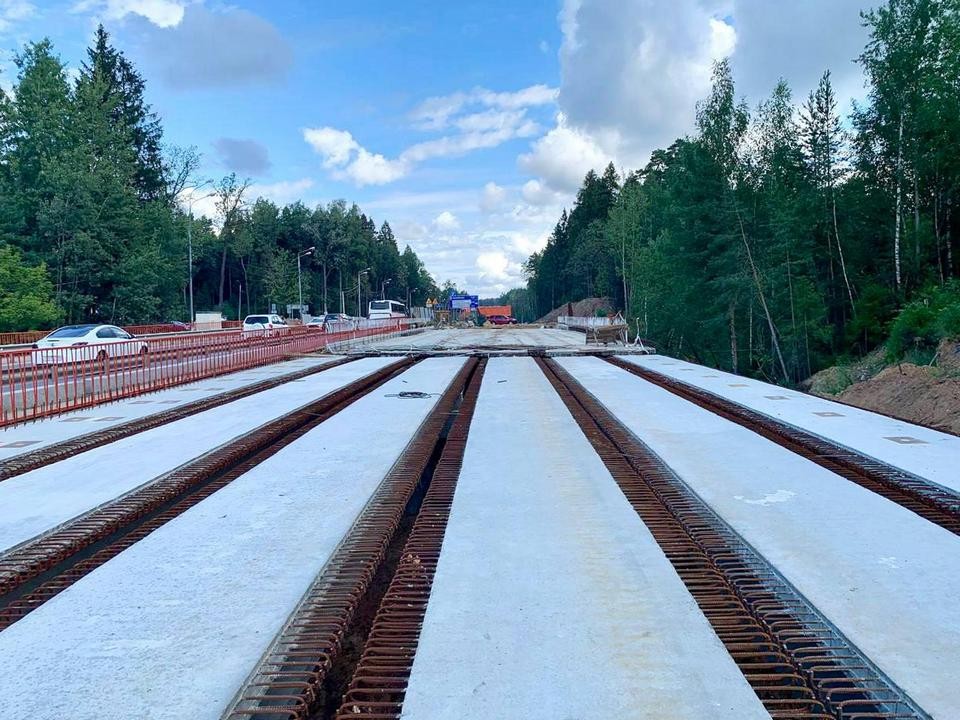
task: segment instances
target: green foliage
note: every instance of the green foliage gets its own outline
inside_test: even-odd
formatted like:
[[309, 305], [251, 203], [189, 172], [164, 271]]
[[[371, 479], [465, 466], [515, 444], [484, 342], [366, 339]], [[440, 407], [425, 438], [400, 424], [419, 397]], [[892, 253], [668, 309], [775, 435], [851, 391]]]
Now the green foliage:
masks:
[[45, 329], [53, 326], [59, 318], [59, 314], [52, 300], [53, 290], [44, 266], [31, 267], [23, 263], [19, 252], [11, 247], [0, 245], [0, 332], [15, 331], [27, 328]]
[[942, 287], [933, 287], [919, 294], [917, 298], [903, 307], [892, 322], [886, 347], [888, 356], [891, 361], [898, 361], [911, 351], [932, 353], [942, 339], [953, 339], [960, 336], [960, 282], [953, 281]]
[[[297, 302], [299, 284], [312, 310], [341, 309], [361, 315], [368, 300], [384, 291], [400, 299], [421, 303], [439, 291], [413, 250], [400, 253], [389, 223], [378, 226], [356, 206], [340, 201], [312, 209], [299, 202], [280, 208], [262, 198], [250, 205], [249, 180], [230, 175], [212, 185], [218, 214], [215, 221], [193, 218], [188, 196], [202, 197], [211, 189], [193, 177], [200, 160], [194, 148], [174, 148], [163, 157], [161, 124], [145, 99], [145, 82], [129, 60], [110, 44], [109, 35], [100, 27], [75, 83], [68, 82], [66, 69], [47, 39], [27, 45], [14, 59], [18, 71], [15, 92], [9, 97], [0, 90], [0, 241], [18, 249], [28, 265], [41, 268], [40, 301], [28, 293], [4, 299], [10, 329], [25, 330], [60, 319], [71, 322], [102, 321], [133, 324], [188, 317], [188, 281], [192, 277], [195, 309], [265, 310], [271, 301], [282, 307]], [[297, 282], [297, 256], [301, 256], [301, 283]], [[193, 267], [188, 266], [188, 237], [193, 256]], [[53, 314], [45, 304], [53, 296]]]
[[716, 63], [711, 92], [696, 108], [696, 133], [653, 152], [647, 166], [620, 179], [611, 169], [601, 177], [589, 172], [572, 207], [564, 210], [544, 250], [531, 256], [526, 264], [527, 287], [539, 314], [589, 295], [608, 294], [642, 333], [661, 349], [735, 371], [744, 371], [782, 382], [797, 382], [842, 358], [865, 355], [886, 342], [891, 356], [930, 351], [939, 338], [960, 334], [960, 311], [952, 300], [958, 253], [956, 232], [960, 219], [960, 84], [960, 3], [956, 0], [888, 0], [863, 16], [870, 38], [859, 60], [869, 83], [869, 103], [856, 108], [848, 123], [841, 118], [828, 70], [800, 108], [783, 80], [752, 111], [738, 97], [729, 62]]

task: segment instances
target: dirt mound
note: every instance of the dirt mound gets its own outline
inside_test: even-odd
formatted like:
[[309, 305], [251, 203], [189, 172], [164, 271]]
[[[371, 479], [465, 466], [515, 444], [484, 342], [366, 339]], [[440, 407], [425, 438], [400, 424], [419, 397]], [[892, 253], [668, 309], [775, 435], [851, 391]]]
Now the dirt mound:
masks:
[[802, 389], [815, 394], [836, 396], [855, 383], [863, 382], [875, 376], [886, 367], [885, 350], [878, 350], [851, 363], [829, 367], [818, 372], [801, 384]]
[[938, 349], [935, 367], [904, 363], [875, 371], [878, 356], [866, 358], [855, 366], [828, 368], [811, 378], [810, 392], [858, 407], [883, 413], [960, 435], [960, 342], [943, 342]]
[[591, 317], [596, 316], [598, 310], [602, 310], [609, 313], [613, 313], [613, 302], [608, 298], [588, 298], [572, 303], [567, 303], [556, 308], [545, 315], [536, 322], [542, 324], [555, 323], [560, 315], [570, 315], [582, 317]]

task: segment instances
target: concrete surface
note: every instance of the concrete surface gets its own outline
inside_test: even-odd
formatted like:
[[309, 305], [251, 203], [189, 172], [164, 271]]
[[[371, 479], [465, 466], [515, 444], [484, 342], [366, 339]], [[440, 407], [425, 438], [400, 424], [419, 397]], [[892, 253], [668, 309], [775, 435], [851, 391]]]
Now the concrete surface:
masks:
[[[582, 333], [555, 329], [505, 327], [487, 328], [428, 330], [421, 333], [371, 343], [364, 346], [363, 350], [381, 351], [414, 349], [419, 350], [502, 349], [539, 347], [573, 349], [581, 347], [586, 350], [586, 336]], [[597, 345], [589, 348], [596, 349]]]
[[557, 361], [676, 471], [678, 475], [876, 664], [935, 719], [957, 719], [960, 702], [960, 602], [960, 537], [869, 491], [737, 425], [596, 358], [562, 358]]
[[625, 360], [675, 378], [860, 452], [956, 491], [960, 491], [960, 473], [957, 468], [960, 457], [960, 437], [947, 434], [803, 393], [664, 356], [623, 356]]
[[302, 358], [245, 370], [97, 406], [0, 429], [0, 462], [18, 455], [85, 434], [144, 417], [199, 399], [204, 399], [266, 379], [289, 374], [308, 367], [326, 364], [337, 358], [333, 355], [313, 358]]
[[527, 720], [590, 718], [759, 719], [768, 715], [659, 548], [532, 359], [496, 357], [489, 362], [471, 428], [463, 466], [403, 710], [406, 720], [517, 718]]
[[67, 521], [132, 490], [233, 439], [394, 362], [396, 358], [363, 358], [306, 378], [134, 435], [7, 480], [0, 482], [0, 553], [50, 530]]
[[[413, 388], [440, 394], [465, 361], [461, 358], [427, 360], [341, 412], [238, 479], [111, 560], [0, 634], [0, 656], [7, 671], [0, 674], [0, 717], [12, 720], [126, 720], [133, 717], [154, 720], [218, 720], [233, 696], [438, 398], [405, 400], [386, 395]], [[376, 442], [366, 442], [375, 430]], [[362, 440], [365, 452], [356, 452]]]

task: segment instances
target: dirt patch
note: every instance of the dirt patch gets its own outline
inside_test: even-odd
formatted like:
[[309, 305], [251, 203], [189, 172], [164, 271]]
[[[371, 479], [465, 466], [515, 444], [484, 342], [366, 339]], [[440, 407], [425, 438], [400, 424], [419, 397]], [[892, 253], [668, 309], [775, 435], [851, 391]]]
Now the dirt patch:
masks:
[[854, 382], [837, 394], [824, 390], [838, 379], [834, 373], [843, 373], [847, 370], [831, 368], [815, 377], [810, 392], [858, 407], [883, 413], [905, 420], [960, 435], [960, 343], [950, 342], [940, 345], [936, 366], [919, 366], [907, 363], [888, 367], [860, 382]]
[[608, 298], [587, 298], [573, 303], [567, 303], [556, 308], [548, 313], [536, 322], [540, 324], [544, 324], [555, 323], [560, 315], [571, 315], [581, 317], [591, 317], [596, 316], [598, 310], [602, 310], [608, 313], [613, 313], [613, 302]]

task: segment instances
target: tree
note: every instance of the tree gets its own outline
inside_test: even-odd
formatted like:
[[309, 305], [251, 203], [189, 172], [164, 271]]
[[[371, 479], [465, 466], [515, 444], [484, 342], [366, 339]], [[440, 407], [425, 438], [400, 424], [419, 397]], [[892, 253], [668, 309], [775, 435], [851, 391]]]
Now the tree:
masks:
[[[376, 264], [378, 275], [374, 282], [399, 273], [399, 254], [388, 222], [378, 231], [372, 218], [342, 201], [313, 210], [298, 202], [280, 208], [263, 199], [248, 208], [249, 181], [228, 175], [215, 186], [216, 218], [195, 217], [178, 206], [185, 193], [204, 185], [195, 176], [202, 162], [196, 147], [162, 147], [162, 125], [145, 100], [146, 84], [131, 62], [110, 44], [108, 33], [99, 28], [75, 83], [68, 82], [65, 66], [47, 40], [27, 45], [14, 59], [18, 71], [14, 93], [0, 92], [0, 245], [16, 251], [27, 269], [46, 268], [58, 317], [67, 321], [152, 322], [186, 314], [190, 276], [198, 305], [228, 310], [240, 285], [248, 308], [273, 298], [289, 301], [291, 257], [295, 283], [296, 255], [314, 243], [310, 223], [330, 229], [323, 267], [324, 281], [333, 267], [348, 274]], [[305, 298], [314, 293], [316, 262], [306, 261], [303, 270]], [[193, 262], [188, 271], [188, 237], [193, 251]]]
[[53, 327], [59, 318], [59, 313], [52, 300], [53, 288], [43, 265], [31, 267], [23, 263], [19, 251], [8, 246], [0, 245], [0, 331], [4, 332]]
[[836, 246], [841, 272], [852, 315], [856, 313], [853, 290], [850, 281], [841, 240], [837, 212], [837, 186], [842, 180], [846, 172], [845, 161], [845, 135], [837, 110], [837, 105], [828, 70], [824, 72], [816, 91], [811, 91], [802, 113], [802, 141], [808, 171], [820, 196], [821, 206], [821, 223], [826, 216], [826, 222], [833, 230], [826, 232], [828, 256], [832, 274], [833, 246]]
[[87, 62], [83, 64], [78, 84], [89, 82], [96, 76], [102, 80], [98, 88], [105, 101], [108, 96], [113, 96], [110, 123], [118, 133], [128, 134], [134, 154], [135, 173], [134, 186], [140, 198], [146, 200], [162, 198], [166, 191], [165, 170], [161, 147], [162, 129], [159, 119], [144, 100], [145, 83], [142, 77], [123, 54], [110, 45], [109, 36], [101, 23], [96, 30], [93, 47], [89, 48]]
[[251, 183], [251, 179], [239, 180], [234, 172], [229, 175], [223, 177], [215, 188], [216, 208], [221, 225], [219, 235], [221, 254], [218, 297], [218, 306], [223, 306], [225, 298], [225, 288], [228, 252], [237, 239], [242, 225], [244, 196]]

